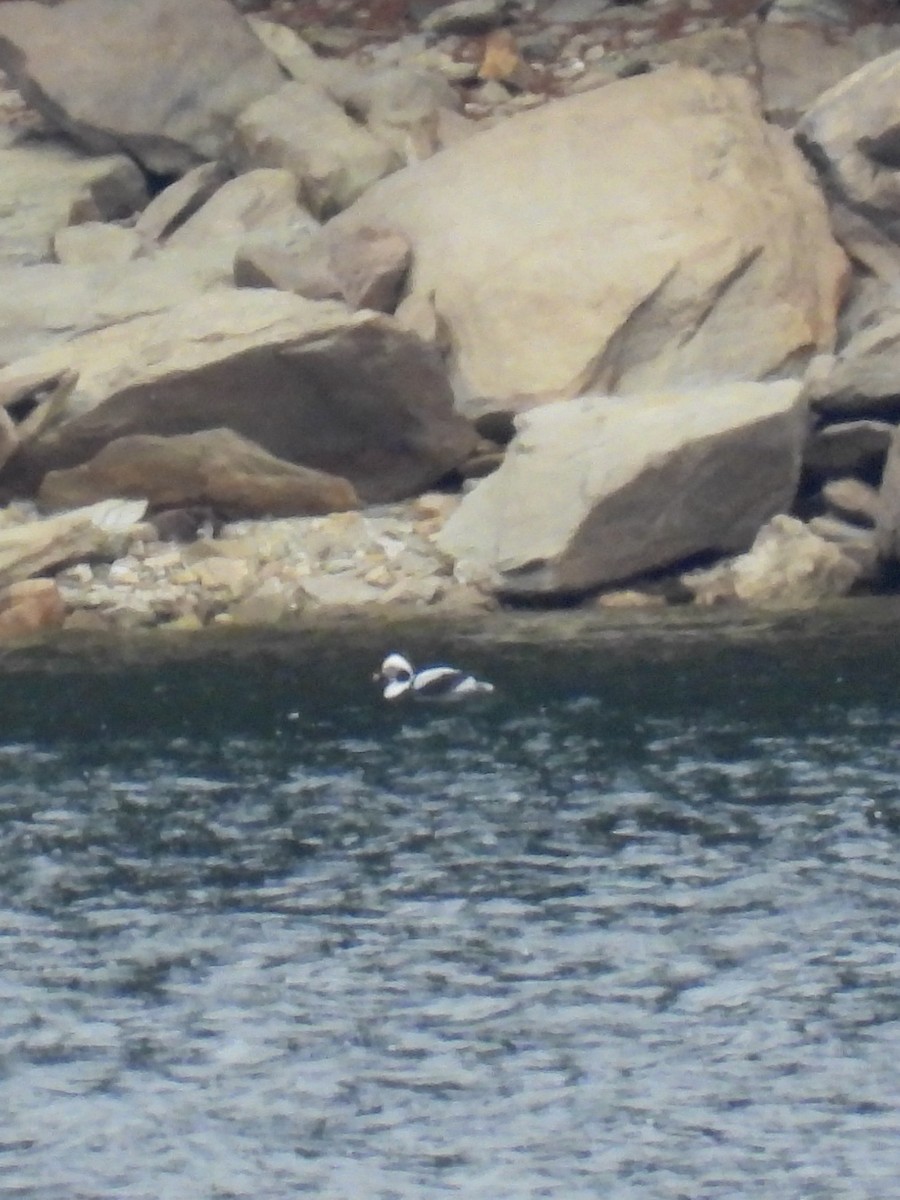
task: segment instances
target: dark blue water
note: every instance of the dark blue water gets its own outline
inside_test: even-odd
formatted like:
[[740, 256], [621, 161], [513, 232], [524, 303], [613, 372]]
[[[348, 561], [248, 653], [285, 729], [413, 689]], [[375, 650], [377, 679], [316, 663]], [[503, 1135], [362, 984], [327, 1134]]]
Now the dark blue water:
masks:
[[898, 924], [900, 807], [900, 645], [890, 624], [807, 626], [802, 619], [778, 629], [632, 630], [540, 645], [531, 633], [504, 638], [412, 634], [410, 650], [450, 654], [496, 682], [496, 699], [454, 711], [384, 707], [366, 678], [387, 646], [376, 631], [355, 638], [290, 638], [200, 660], [100, 669], [76, 657], [7, 661], [0, 696], [0, 1195], [50, 1200], [319, 1197], [329, 1200], [464, 1196], [469, 1200], [886, 1200], [900, 1179]]

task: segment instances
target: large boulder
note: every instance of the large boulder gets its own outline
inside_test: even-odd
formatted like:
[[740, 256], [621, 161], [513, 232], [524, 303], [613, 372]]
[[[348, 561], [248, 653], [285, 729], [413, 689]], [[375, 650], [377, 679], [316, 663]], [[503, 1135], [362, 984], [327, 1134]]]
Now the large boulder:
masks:
[[144, 206], [147, 196], [143, 177], [135, 164], [124, 156], [114, 155], [86, 158], [60, 140], [12, 146], [0, 150], [0, 263], [21, 265], [50, 260], [53, 235], [73, 223], [99, 219], [107, 220], [129, 216]]
[[139, 433], [168, 436], [221, 427], [236, 431], [282, 459], [349, 479], [364, 501], [404, 498], [432, 483], [466, 459], [478, 443], [471, 425], [454, 412], [450, 388], [437, 356], [415, 336], [402, 330], [392, 318], [365, 310], [354, 314], [337, 302], [316, 302], [273, 290], [247, 289], [213, 293], [153, 317], [141, 318], [84, 336], [0, 372], [0, 396], [20, 378], [49, 378], [69, 367], [79, 373], [78, 385], [67, 400], [38, 407], [19, 430], [24, 442], [0, 479], [7, 487], [33, 486], [47, 471], [82, 464], [113, 439]]
[[181, 174], [199, 162], [221, 158], [235, 117], [248, 105], [281, 86], [283, 77], [277, 62], [227, 0], [71, 0], [54, 8], [29, 0], [13, 0], [0, 6], [0, 66], [34, 107], [90, 151], [104, 153], [124, 150], [150, 171], [163, 175]]
[[682, 393], [661, 393], [635, 398], [588, 396], [538, 407], [518, 418], [518, 430], [501, 467], [469, 493], [438, 535], [438, 544], [473, 573], [507, 594], [540, 595], [575, 593], [628, 579], [700, 553], [744, 550], [764, 522], [791, 503], [797, 486], [808, 417], [796, 382], [748, 383]]
[[334, 240], [363, 225], [395, 229], [410, 238], [415, 256], [409, 299], [432, 306], [450, 344], [461, 402], [472, 396], [535, 398], [567, 397], [597, 388], [624, 392], [729, 379], [755, 379], [793, 368], [814, 350], [831, 348], [848, 264], [830, 234], [825, 207], [808, 168], [785, 133], [764, 123], [750, 87], [737, 78], [715, 78], [698, 70], [667, 68], [528, 111], [374, 185], [351, 209], [332, 220], [321, 236]]
[[141, 434], [115, 439], [84, 465], [47, 473], [38, 496], [39, 502], [46, 508], [72, 508], [116, 496], [146, 499], [153, 508], [179, 508], [208, 505], [227, 519], [316, 515], [357, 508], [360, 501], [348, 481], [277, 458], [229, 429], [212, 429], [168, 438]]
[[840, 199], [862, 209], [896, 237], [900, 232], [900, 118], [900, 52], [900, 48], [863, 66], [821, 95], [797, 126], [797, 140], [817, 167], [830, 191]]

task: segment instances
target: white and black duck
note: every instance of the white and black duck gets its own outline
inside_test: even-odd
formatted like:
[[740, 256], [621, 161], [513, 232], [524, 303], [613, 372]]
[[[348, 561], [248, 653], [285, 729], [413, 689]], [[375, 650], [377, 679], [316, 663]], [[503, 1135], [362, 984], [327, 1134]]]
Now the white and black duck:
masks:
[[398, 653], [391, 653], [384, 660], [374, 679], [384, 685], [383, 693], [386, 700], [397, 700], [404, 697], [419, 700], [458, 700], [494, 692], [493, 684], [478, 679], [464, 671], [450, 666], [440, 665], [430, 666], [417, 671], [405, 657]]

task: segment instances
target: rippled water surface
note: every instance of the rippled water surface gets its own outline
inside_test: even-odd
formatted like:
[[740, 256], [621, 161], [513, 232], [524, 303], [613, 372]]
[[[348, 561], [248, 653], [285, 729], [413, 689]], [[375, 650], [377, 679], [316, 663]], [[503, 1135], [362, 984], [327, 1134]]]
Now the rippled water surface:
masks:
[[457, 710], [386, 708], [367, 680], [383, 646], [289, 640], [247, 656], [100, 672], [74, 661], [0, 674], [0, 1195], [48, 1200], [322, 1197], [326, 1200], [388, 1200], [463, 1195], [469, 1200], [870, 1200], [896, 1196], [900, 1173], [898, 927], [900, 652], [895, 634], [803, 633], [776, 636], [602, 637], [549, 647], [531, 641], [434, 643], [497, 682], [496, 698]]

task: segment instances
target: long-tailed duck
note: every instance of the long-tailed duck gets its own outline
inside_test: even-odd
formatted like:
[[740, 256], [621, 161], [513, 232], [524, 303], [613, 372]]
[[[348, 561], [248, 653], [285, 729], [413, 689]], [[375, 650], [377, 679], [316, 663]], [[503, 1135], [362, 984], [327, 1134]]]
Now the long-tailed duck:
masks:
[[419, 700], [455, 700], [493, 692], [495, 687], [490, 683], [479, 680], [464, 671], [447, 666], [432, 666], [416, 671], [408, 660], [400, 653], [391, 653], [384, 660], [379, 671], [373, 676], [374, 680], [384, 683], [384, 699], [395, 700], [405, 696]]

